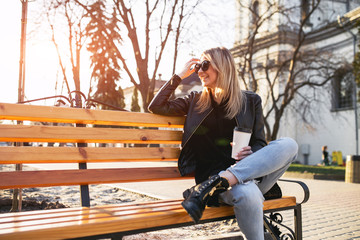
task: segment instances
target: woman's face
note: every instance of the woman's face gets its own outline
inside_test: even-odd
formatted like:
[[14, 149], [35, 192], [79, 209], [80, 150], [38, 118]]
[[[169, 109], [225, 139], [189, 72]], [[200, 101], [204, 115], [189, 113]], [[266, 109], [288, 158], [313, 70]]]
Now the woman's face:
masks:
[[[204, 87], [207, 87], [213, 89], [215, 89], [216, 85], [217, 75], [217, 71], [212, 67], [211, 62], [208, 70], [204, 71], [200, 68], [198, 75], [202, 83], [203, 88]], [[208, 60], [203, 55], [200, 59], [200, 63], [201, 63], [205, 60]]]

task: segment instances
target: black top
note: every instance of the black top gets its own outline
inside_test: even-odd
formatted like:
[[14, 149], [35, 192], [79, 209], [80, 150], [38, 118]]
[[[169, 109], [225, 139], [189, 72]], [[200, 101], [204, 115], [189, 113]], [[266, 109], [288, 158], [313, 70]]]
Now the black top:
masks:
[[226, 111], [225, 110], [225, 103], [218, 104], [214, 101], [212, 101], [212, 105], [213, 109], [196, 130], [189, 143], [194, 151], [193, 159], [196, 163], [196, 168], [195, 177], [196, 183], [202, 182], [212, 175], [217, 174], [222, 170], [226, 169], [230, 166], [235, 163], [235, 160], [231, 158], [231, 154], [232, 148], [230, 144], [233, 136], [233, 130], [236, 125], [235, 119], [229, 119], [225, 118]]

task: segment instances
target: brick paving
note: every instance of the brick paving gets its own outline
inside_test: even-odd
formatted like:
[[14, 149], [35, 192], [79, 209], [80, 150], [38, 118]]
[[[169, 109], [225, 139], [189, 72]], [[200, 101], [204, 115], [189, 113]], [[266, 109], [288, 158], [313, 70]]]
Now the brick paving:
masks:
[[[311, 180], [312, 179], [297, 179], [306, 183], [310, 190], [310, 200], [302, 206], [303, 218], [303, 238], [310, 240], [335, 239], [347, 240], [360, 239], [360, 184], [352, 184], [339, 181]], [[295, 194], [299, 200], [301, 197], [299, 189], [295, 189], [287, 183], [280, 183], [284, 194]], [[290, 218], [292, 213], [286, 213], [283, 218]], [[292, 220], [286, 220], [290, 224]]]

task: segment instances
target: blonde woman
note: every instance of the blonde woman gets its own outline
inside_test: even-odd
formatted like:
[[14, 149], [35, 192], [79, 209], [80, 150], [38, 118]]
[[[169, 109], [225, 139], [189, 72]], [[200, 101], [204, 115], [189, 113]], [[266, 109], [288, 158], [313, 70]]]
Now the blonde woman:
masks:
[[[195, 222], [199, 221], [206, 206], [217, 206], [219, 201], [233, 206], [239, 226], [247, 239], [254, 239], [258, 240], [264, 238], [263, 221], [263, 208], [264, 194], [270, 190], [296, 157], [298, 148], [296, 142], [290, 138], [284, 138], [271, 142], [267, 145], [265, 138], [261, 99], [256, 93], [241, 91], [234, 60], [228, 49], [220, 47], [206, 50], [199, 59], [194, 58], [188, 61], [180, 72], [176, 74], [162, 87], [149, 106], [150, 111], [157, 114], [170, 115], [186, 115], [182, 144], [182, 148], [178, 162], [179, 171], [183, 175], [194, 175], [197, 185], [184, 191], [184, 200], [181, 204]], [[184, 78], [188, 77], [195, 71], [201, 80], [203, 88], [202, 92], [191, 92], [187, 97], [169, 100], [171, 95]], [[243, 148], [237, 153], [235, 158], [231, 158], [233, 131], [235, 127], [247, 128], [252, 132], [249, 145]], [[276, 197], [281, 197], [281, 192]]]

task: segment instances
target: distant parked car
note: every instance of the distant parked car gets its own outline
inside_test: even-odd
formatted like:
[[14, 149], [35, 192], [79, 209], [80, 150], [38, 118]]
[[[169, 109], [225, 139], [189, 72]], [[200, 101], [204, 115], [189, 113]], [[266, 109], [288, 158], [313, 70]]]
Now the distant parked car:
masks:
[[4, 146], [8, 146], [8, 143], [6, 142], [0, 142], [0, 147]]

